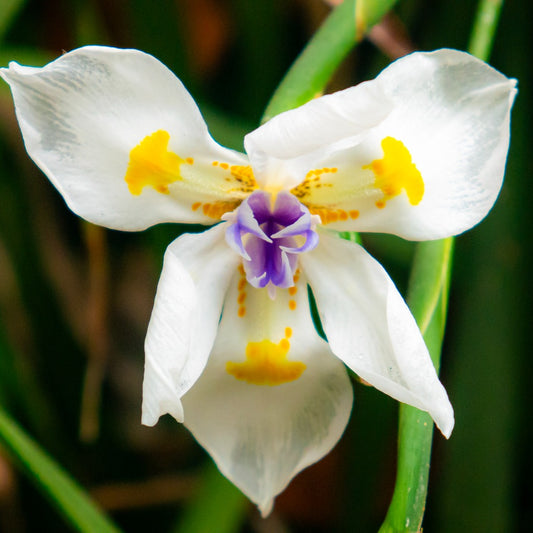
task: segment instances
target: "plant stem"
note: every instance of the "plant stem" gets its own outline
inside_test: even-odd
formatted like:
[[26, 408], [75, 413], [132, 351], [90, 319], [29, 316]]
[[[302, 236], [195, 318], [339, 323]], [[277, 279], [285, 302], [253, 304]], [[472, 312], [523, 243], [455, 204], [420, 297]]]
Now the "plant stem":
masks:
[[[432, 421], [428, 414], [406, 405], [402, 404], [400, 411], [397, 477], [392, 500], [380, 533], [420, 532], [423, 519], [427, 494], [433, 427]], [[415, 257], [407, 301], [420, 327], [437, 371], [440, 365], [441, 347], [446, 318], [446, 308], [449, 290], [449, 277], [451, 273], [453, 238], [438, 241], [419, 243]], [[492, 47], [503, 0], [481, 0], [479, 4], [469, 46], [469, 52], [483, 60], [488, 60]], [[436, 288], [438, 297], [434, 298]]]

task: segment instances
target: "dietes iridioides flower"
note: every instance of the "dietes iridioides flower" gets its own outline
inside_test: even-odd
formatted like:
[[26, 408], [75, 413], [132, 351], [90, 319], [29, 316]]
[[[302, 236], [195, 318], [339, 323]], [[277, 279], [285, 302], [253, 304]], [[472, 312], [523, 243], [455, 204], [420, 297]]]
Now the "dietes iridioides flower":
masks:
[[[420, 333], [404, 301], [383, 268], [358, 245], [338, 238], [335, 230], [387, 232], [412, 240], [436, 239], [461, 233], [479, 222], [493, 205], [502, 183], [509, 140], [510, 111], [516, 83], [466, 53], [450, 50], [413, 54], [395, 62], [372, 81], [318, 99], [274, 118], [245, 137], [246, 155], [223, 148], [213, 141], [194, 101], [178, 79], [156, 59], [139, 51], [87, 46], [71, 52], [40, 69], [12, 64], [0, 73], [12, 88], [17, 116], [28, 153], [58, 189], [74, 212], [93, 223], [120, 230], [140, 230], [160, 222], [200, 223], [214, 226], [201, 234], [180, 236], [167, 250], [147, 337], [142, 422], [151, 426], [166, 412], [185, 424], [214, 459], [222, 472], [267, 513], [273, 500], [297, 472], [324, 456], [338, 441], [346, 425], [352, 405], [352, 390], [344, 365], [389, 396], [429, 412], [444, 435], [452, 433], [453, 410], [434, 369]], [[327, 342], [316, 333], [310, 313], [307, 286], [313, 290]]]

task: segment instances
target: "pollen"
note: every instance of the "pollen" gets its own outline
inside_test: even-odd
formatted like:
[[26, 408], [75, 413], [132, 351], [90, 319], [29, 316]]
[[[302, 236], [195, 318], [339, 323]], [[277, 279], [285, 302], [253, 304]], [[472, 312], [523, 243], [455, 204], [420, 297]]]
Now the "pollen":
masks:
[[313, 169], [308, 171], [304, 179], [300, 184], [293, 188], [290, 192], [302, 201], [305, 198], [311, 195], [314, 189], [319, 189], [323, 187], [333, 187], [333, 183], [321, 180], [323, 175], [338, 172], [338, 168], [334, 167], [326, 167], [318, 169]]
[[410, 204], [414, 206], [420, 203], [424, 194], [424, 182], [419, 171], [413, 162], [410, 153], [402, 141], [389, 136], [383, 139], [381, 144], [384, 154], [383, 159], [377, 159], [368, 165], [363, 166], [363, 169], [368, 169], [372, 170], [375, 176], [374, 186], [382, 191], [384, 197], [375, 203], [376, 207], [383, 209], [386, 205], [387, 201], [399, 195], [405, 190]]
[[289, 300], [288, 305], [290, 310], [293, 311], [296, 309], [297, 305], [295, 300]]
[[194, 160], [190, 158], [183, 159], [178, 155], [168, 150], [170, 136], [168, 132], [163, 130], [158, 130], [143, 139], [140, 143], [131, 150], [128, 166], [125, 177], [130, 193], [136, 196], [140, 195], [146, 186], [150, 186], [158, 192], [164, 194], [169, 194], [169, 185], [183, 179], [181, 173], [181, 165], [185, 163], [193, 165]]
[[226, 366], [226, 371], [238, 380], [255, 385], [262, 385], [275, 386], [294, 381], [300, 377], [307, 367], [302, 361], [288, 361], [288, 354], [290, 350], [290, 343], [287, 337], [287, 332], [292, 333], [289, 327], [285, 329], [286, 336], [277, 344], [267, 339], [257, 342], [249, 342], [246, 347], [245, 355], [246, 359], [244, 362], [237, 362], [227, 361]]
[[234, 188], [230, 189], [229, 192], [238, 192], [248, 194], [259, 188], [254, 176], [252, 167], [248, 165], [245, 166], [241, 165], [231, 165], [225, 162], [213, 161], [212, 166], [216, 167], [229, 172], [223, 180], [234, 184]]

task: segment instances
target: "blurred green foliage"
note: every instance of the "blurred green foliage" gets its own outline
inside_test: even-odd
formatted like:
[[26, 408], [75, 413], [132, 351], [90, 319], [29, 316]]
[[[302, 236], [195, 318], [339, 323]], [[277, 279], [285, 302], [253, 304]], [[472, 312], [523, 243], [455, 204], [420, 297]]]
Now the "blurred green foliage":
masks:
[[[154, 429], [140, 426], [143, 341], [165, 246], [186, 228], [166, 224], [136, 235], [101, 231], [93, 249], [90, 230], [66, 208], [56, 191], [26, 157], [5, 83], [0, 91], [0, 401], [28, 433], [86, 488], [124, 531], [176, 531], [195, 520], [195, 495], [203, 496], [206, 485], [216, 494], [214, 508], [236, 507], [240, 521], [234, 532], [376, 532], [386, 512], [394, 484], [397, 402], [357, 383], [355, 408], [344, 439], [325, 460], [303, 472], [277, 500], [274, 515], [263, 523], [251, 506], [240, 507], [232, 492], [205, 471], [206, 456], [186, 431], [167, 416]], [[528, 379], [533, 370], [529, 349], [531, 290], [527, 266], [531, 260], [529, 180], [532, 173], [528, 129], [533, 121], [530, 21], [533, 4], [510, 0], [505, 4], [490, 63], [509, 76], [519, 78], [519, 94], [513, 114], [512, 142], [505, 185], [495, 208], [482, 224], [457, 240], [442, 375], [456, 412], [456, 426], [449, 443], [437, 435], [424, 530], [439, 533], [528, 531], [530, 483], [533, 467], [529, 446], [532, 431], [527, 412], [531, 401]], [[198, 101], [215, 138], [224, 145], [241, 149], [243, 135], [257, 125], [272, 92], [328, 11], [322, 0], [139, 0], [108, 2], [101, 0], [0, 0], [0, 65], [12, 59], [38, 66], [68, 50], [88, 43], [140, 48], [158, 57], [181, 78]], [[389, 29], [396, 26], [418, 49], [466, 48], [477, 5], [476, 0], [403, 0], [397, 4]], [[69, 531], [68, 527], [43, 498], [0, 452], [0, 532]], [[350, 55], [330, 84], [335, 90], [375, 76], [390, 60], [388, 47], [366, 41]], [[382, 261], [404, 294], [414, 246], [393, 237], [364, 235], [364, 245]], [[102, 400], [93, 409], [82, 408], [82, 389]], [[86, 369], [102, 371], [87, 390]], [[93, 270], [95, 255], [108, 266], [104, 273]], [[103, 346], [94, 345], [95, 336], [104, 340]], [[103, 275], [105, 291], [97, 281]]]

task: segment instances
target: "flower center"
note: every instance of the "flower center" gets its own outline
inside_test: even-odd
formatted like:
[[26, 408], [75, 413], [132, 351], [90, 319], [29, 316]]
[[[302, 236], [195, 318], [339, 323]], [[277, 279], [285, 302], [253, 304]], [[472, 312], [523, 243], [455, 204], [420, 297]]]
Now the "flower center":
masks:
[[226, 232], [226, 239], [230, 247], [242, 256], [247, 281], [255, 288], [274, 287], [287, 288], [293, 286], [298, 254], [313, 249], [318, 243], [318, 234], [314, 231], [320, 217], [310, 214], [309, 209], [299, 202], [296, 197], [285, 191], [278, 193], [273, 203], [270, 194], [264, 191], [255, 191], [233, 212], [222, 217], [229, 222]]

